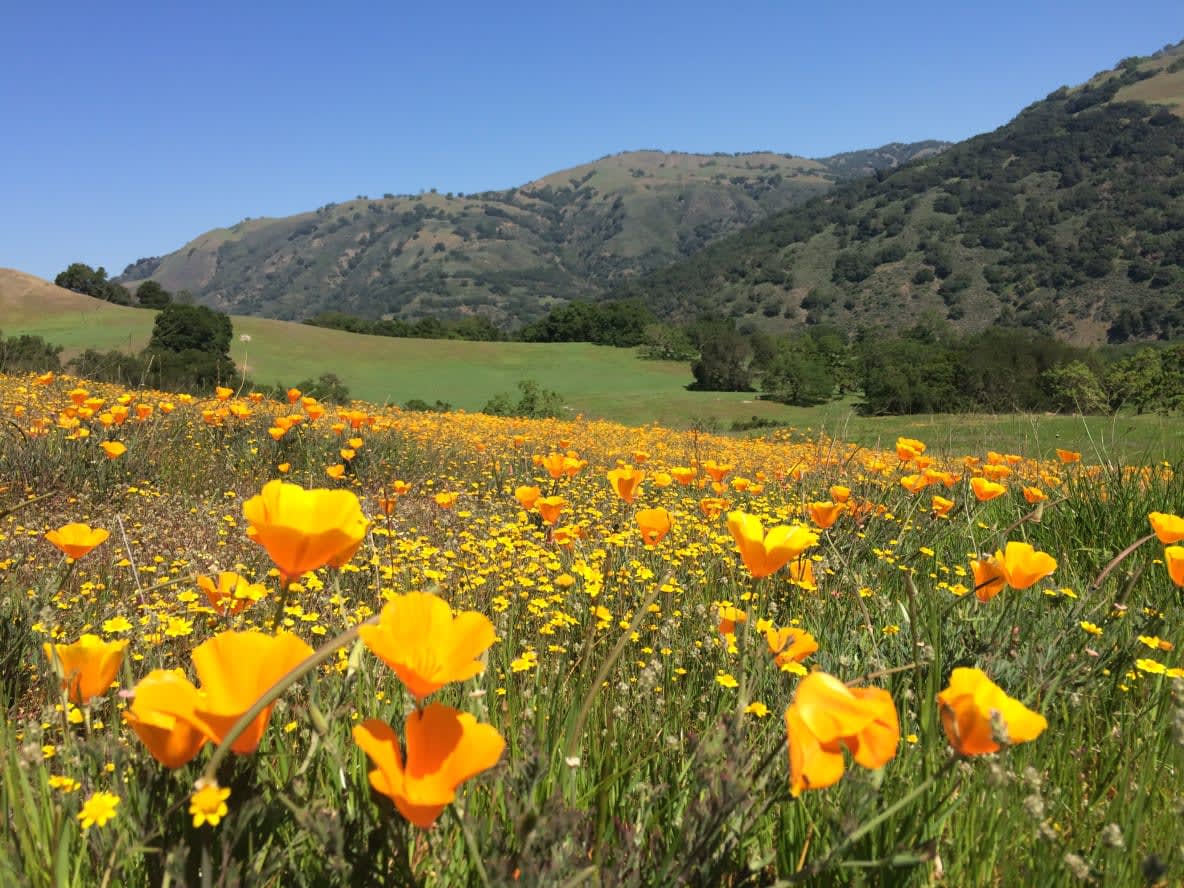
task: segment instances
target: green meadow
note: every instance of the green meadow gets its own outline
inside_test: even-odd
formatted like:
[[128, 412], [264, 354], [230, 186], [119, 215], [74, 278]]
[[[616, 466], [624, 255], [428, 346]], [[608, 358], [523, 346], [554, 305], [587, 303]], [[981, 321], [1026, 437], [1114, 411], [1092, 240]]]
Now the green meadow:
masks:
[[[498, 393], [516, 394], [518, 381], [531, 380], [562, 395], [568, 419], [580, 415], [639, 425], [658, 423], [666, 427], [723, 430], [757, 419], [791, 426], [805, 436], [829, 435], [871, 447], [889, 445], [900, 435], [918, 437], [958, 452], [995, 449], [1048, 458], [1058, 447], [1082, 451], [1097, 461], [1151, 462], [1184, 458], [1179, 421], [1158, 416], [942, 415], [859, 417], [854, 397], [813, 408], [796, 408], [760, 400], [755, 393], [696, 392], [685, 389], [692, 379], [688, 363], [641, 360], [633, 350], [583, 344], [494, 343], [367, 336], [256, 317], [235, 317], [232, 356], [256, 385], [289, 384], [332, 372], [345, 381], [354, 397], [376, 404], [403, 404], [412, 399], [450, 404], [456, 409], [476, 411]], [[0, 327], [6, 335], [35, 334], [64, 347], [67, 359], [88, 348], [138, 350], [148, 343], [154, 315], [149, 311], [106, 304], [37, 281], [19, 293], [10, 283], [2, 293]]]

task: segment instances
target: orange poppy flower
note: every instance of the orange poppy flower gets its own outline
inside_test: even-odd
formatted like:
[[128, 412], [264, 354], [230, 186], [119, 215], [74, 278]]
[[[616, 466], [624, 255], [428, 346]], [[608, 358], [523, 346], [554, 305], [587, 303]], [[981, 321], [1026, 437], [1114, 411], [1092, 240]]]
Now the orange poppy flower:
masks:
[[747, 622], [748, 616], [746, 612], [730, 604], [725, 604], [718, 606], [719, 623], [717, 628], [720, 634], [725, 636], [734, 634], [736, 625]]
[[697, 474], [696, 469], [689, 467], [677, 466], [671, 468], [669, 472], [673, 479], [682, 485], [689, 485], [695, 478]]
[[1165, 548], [1164, 553], [1164, 561], [1170, 577], [1175, 585], [1184, 587], [1184, 547], [1178, 546], [1170, 546]]
[[129, 415], [129, 411], [127, 407], [122, 405], [116, 405], [111, 407], [110, 414], [113, 420], [116, 425], [121, 425], [125, 423]]
[[366, 646], [392, 669], [417, 700], [421, 700], [447, 683], [465, 681], [483, 671], [484, 665], [479, 658], [495, 639], [494, 627], [485, 615], [475, 611], [465, 611], [454, 616], [448, 603], [432, 593], [410, 592], [395, 598], [383, 607], [377, 625], [360, 626], [359, 633]]
[[849, 688], [833, 676], [815, 671], [803, 678], [785, 715], [788, 739], [792, 794], [796, 797], [805, 789], [823, 788], [834, 784], [841, 778], [844, 768], [841, 748], [845, 746], [859, 765], [871, 769], [881, 768], [894, 757], [900, 738], [898, 717], [890, 693], [880, 688]]
[[987, 480], [999, 482], [1004, 480], [1012, 474], [1011, 469], [1003, 465], [992, 465], [990, 464], [982, 467], [982, 474]]
[[900, 478], [900, 482], [901, 486], [911, 493], [916, 494], [925, 489], [929, 483], [923, 474], [910, 474]]
[[663, 489], [670, 486], [673, 482], [672, 476], [666, 472], [657, 472], [653, 474], [652, 479], [653, 485], [658, 488]]
[[934, 495], [932, 499], [932, 509], [935, 515], [942, 517], [946, 516], [955, 506], [955, 501], [946, 498], [939, 495]]
[[808, 591], [817, 591], [813, 562], [809, 559], [802, 558], [790, 561], [788, 567], [791, 582], [795, 585]]
[[646, 473], [631, 466], [626, 466], [611, 470], [607, 473], [607, 477], [618, 497], [628, 504], [632, 503], [638, 487], [645, 477]]
[[113, 460], [124, 454], [127, 449], [123, 443], [115, 441], [105, 441], [99, 445], [109, 459]]
[[754, 578], [760, 578], [774, 573], [792, 559], [799, 557], [805, 550], [817, 544], [818, 535], [801, 525], [782, 525], [771, 528], [766, 534], [759, 518], [741, 511], [734, 511], [728, 514], [727, 524], [744, 562]]
[[905, 461], [910, 461], [924, 453], [926, 449], [926, 445], [919, 440], [905, 437], [898, 437], [896, 444], [896, 452], [900, 460]]
[[1004, 551], [997, 550], [993, 556], [982, 561], [972, 560], [972, 568], [975, 578], [976, 596], [981, 601], [988, 601], [1001, 591], [1004, 584], [1020, 590], [1027, 588], [1056, 571], [1057, 562], [1051, 555], [1036, 550], [1030, 544], [1015, 541], [1007, 543]]
[[566, 500], [560, 496], [550, 496], [537, 499], [536, 507], [545, 524], [551, 525], [555, 523], [566, 505]]
[[702, 464], [704, 469], [714, 482], [722, 482], [724, 478], [733, 469], [733, 465], [726, 463], [717, 463], [715, 460], [709, 459]]
[[1166, 545], [1177, 543], [1184, 539], [1184, 518], [1169, 513], [1151, 512], [1148, 516], [1149, 521], [1160, 542]]
[[846, 503], [850, 497], [851, 493], [850, 488], [843, 485], [836, 484], [831, 486], [828, 491], [832, 501], [836, 503]]
[[99, 528], [92, 528], [84, 523], [69, 523], [57, 529], [47, 532], [45, 536], [48, 541], [70, 558], [78, 559], [84, 556], [107, 539], [110, 533], [106, 530]]
[[289, 404], [295, 404], [296, 401], [299, 400], [302, 394], [301, 390], [293, 387], [287, 390], [286, 395]]
[[980, 476], [971, 477], [971, 487], [977, 499], [982, 502], [989, 501], [1006, 493], [1007, 487], [1003, 484], [997, 483]]
[[179, 768], [193, 759], [208, 739], [205, 733], [196, 726], [198, 720], [194, 712], [199, 692], [180, 669], [170, 670], [157, 669], [151, 672], [136, 685], [131, 705], [123, 714], [123, 719], [133, 730], [158, 762], [171, 769]]
[[971, 561], [975, 587], [975, 594], [979, 601], [988, 602], [1001, 592], [1006, 582], [1006, 575], [1002, 563], [994, 557], [988, 557], [982, 561], [976, 560]]
[[811, 654], [820, 649], [817, 641], [809, 632], [795, 627], [777, 628], [766, 629], [765, 636], [768, 647], [777, 665], [781, 667], [791, 663], [801, 663]]
[[524, 510], [529, 511], [533, 508], [536, 502], [541, 497], [541, 491], [539, 487], [522, 485], [516, 488], [514, 495], [516, 499]]
[[1059, 460], [1063, 463], [1079, 463], [1083, 455], [1079, 452], [1056, 448], [1056, 454]]
[[108, 642], [93, 634], [84, 634], [74, 644], [43, 644], [43, 651], [61, 677], [61, 686], [70, 701], [79, 705], [86, 705], [92, 698], [106, 693], [117, 675], [127, 641]]
[[557, 452], [552, 452], [540, 459], [540, 464], [548, 473], [552, 479], [557, 480], [565, 475], [565, 461], [566, 457], [562, 454]]
[[730, 505], [727, 500], [717, 497], [706, 497], [700, 500], [700, 509], [704, 516], [710, 520], [714, 521]]
[[326, 467], [326, 475], [335, 480], [339, 480], [344, 477], [346, 470], [344, 464], [336, 464]]
[[[194, 725], [204, 732], [211, 741], [220, 742], [242, 715], [287, 673], [313, 654], [313, 649], [293, 633], [283, 632], [273, 636], [258, 631], [221, 632], [196, 647], [191, 654], [200, 683], [200, 691], [193, 707]], [[268, 706], [234, 742], [230, 749], [239, 754], [251, 754], [258, 746], [267, 727], [272, 707]]]
[[846, 508], [844, 504], [827, 501], [809, 503], [807, 507], [812, 521], [820, 528], [827, 529], [831, 527]]
[[956, 751], [963, 755], [977, 755], [997, 752], [1001, 747], [997, 737], [998, 731], [992, 727], [992, 716], [998, 720], [997, 725], [1005, 731], [1008, 743], [1012, 745], [1032, 740], [1039, 736], [1047, 726], [1046, 719], [1009, 696], [989, 679], [981, 669], [960, 667], [953, 670], [948, 687], [937, 695], [942, 722], [949, 741]]
[[668, 511], [663, 508], [639, 509], [634, 517], [638, 525], [645, 545], [655, 545], [662, 540], [672, 527], [672, 520]]
[[260, 494], [249, 499], [243, 504], [243, 513], [249, 523], [248, 536], [264, 547], [286, 581], [327, 564], [337, 568], [350, 560], [364, 539], [367, 524], [356, 495], [348, 490], [306, 489], [288, 482], [274, 480], [267, 483]]
[[492, 725], [478, 723], [473, 716], [440, 704], [432, 704], [408, 715], [404, 726], [406, 738], [406, 763], [401, 755], [398, 735], [387, 723], [373, 719], [353, 728], [354, 740], [377, 767], [369, 773], [369, 781], [375, 791], [390, 798], [402, 815], [415, 825], [425, 829], [431, 826], [445, 807], [455, 799], [457, 787], [466, 780], [496, 765], [504, 749], [504, 740]]
[[458, 493], [449, 491], [443, 491], [435, 494], [434, 500], [439, 507], [446, 510], [452, 508], [456, 501], [459, 495]]
[[236, 614], [265, 597], [267, 592], [266, 587], [260, 583], [252, 584], [245, 578], [234, 572], [219, 572], [216, 579], [203, 575], [197, 576], [197, 584], [205, 594], [212, 608], [220, 614]]
[[1025, 486], [1022, 490], [1023, 496], [1028, 503], [1033, 505], [1045, 501], [1047, 497], [1042, 490], [1033, 486]]

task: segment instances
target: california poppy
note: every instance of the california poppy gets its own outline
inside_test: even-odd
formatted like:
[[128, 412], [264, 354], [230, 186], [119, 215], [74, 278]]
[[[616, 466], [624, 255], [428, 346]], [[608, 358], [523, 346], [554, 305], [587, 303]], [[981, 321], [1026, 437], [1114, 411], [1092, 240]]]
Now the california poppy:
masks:
[[819, 648], [817, 641], [808, 631], [794, 627], [772, 628], [765, 631], [766, 643], [778, 667], [793, 663], [800, 663]]
[[893, 758], [900, 738], [898, 717], [890, 693], [880, 688], [849, 688], [836, 678], [821, 672], [814, 672], [803, 678], [785, 715], [788, 739], [792, 795], [799, 796], [802, 790], [828, 787], [840, 779], [844, 769], [841, 748], [846, 746], [858, 764], [870, 769], [880, 768]]
[[532, 509], [541, 495], [540, 487], [523, 485], [516, 488], [514, 493], [515, 497], [523, 509], [528, 511]]
[[1007, 487], [1003, 484], [994, 482], [980, 476], [971, 477], [971, 486], [975, 496], [980, 501], [989, 501], [1006, 493]]
[[363, 541], [367, 524], [356, 495], [348, 490], [306, 489], [294, 484], [274, 479], [267, 483], [260, 494], [249, 499], [243, 505], [244, 516], [250, 524], [248, 536], [264, 547], [286, 581], [325, 565], [339, 567], [350, 560]]
[[926, 445], [919, 440], [905, 437], [899, 437], [896, 442], [896, 452], [899, 459], [907, 462], [915, 459], [926, 451]]
[[[293, 633], [283, 632], [273, 636], [258, 631], [221, 632], [196, 647], [191, 654], [200, 683], [200, 692], [193, 706], [194, 719], [210, 739], [219, 742], [246, 711], [286, 674], [314, 653], [312, 648]], [[249, 754], [257, 748], [268, 723], [272, 707], [268, 705], [230, 747], [238, 754]]]
[[71, 702], [81, 705], [87, 704], [92, 698], [106, 693], [117, 675], [127, 641], [108, 642], [93, 634], [83, 634], [78, 641], [72, 644], [43, 644], [43, 651], [60, 675], [62, 688]]
[[760, 578], [774, 573], [792, 559], [798, 557], [807, 549], [817, 544], [818, 536], [803, 525], [782, 525], [771, 528], [766, 533], [758, 517], [738, 510], [728, 514], [727, 524], [744, 562], [754, 578]]
[[106, 540], [109, 536], [109, 531], [99, 528], [92, 528], [84, 523], [69, 523], [57, 529], [47, 532], [45, 536], [47, 540], [69, 557], [75, 559], [81, 558]]
[[566, 505], [566, 500], [562, 497], [558, 496], [540, 497], [536, 502], [536, 507], [544, 523], [551, 525], [555, 523]]
[[626, 466], [611, 470], [607, 473], [607, 477], [618, 497], [628, 504], [632, 504], [637, 488], [645, 477], [646, 472], [629, 466]]
[[253, 584], [235, 572], [220, 572], [215, 579], [204, 575], [197, 576], [197, 584], [205, 594], [212, 608], [220, 614], [236, 614], [266, 596], [266, 587], [262, 584]]
[[933, 513], [939, 517], [944, 517], [952, 510], [955, 505], [955, 501], [946, 498], [935, 494], [932, 498], [932, 507]]
[[[937, 695], [943, 727], [951, 744], [962, 755], [975, 755], [997, 752], [1000, 748], [999, 728], [1005, 732], [1007, 743], [1012, 744], [1034, 740], [1047, 726], [1046, 719], [1009, 696], [989, 679], [981, 669], [960, 667], [953, 670], [948, 687]], [[996, 727], [991, 726], [993, 715], [997, 720]]]
[[1151, 512], [1148, 516], [1149, 521], [1160, 542], [1166, 545], [1177, 543], [1184, 539], [1184, 518], [1169, 513]]
[[1062, 463], [1077, 463], [1081, 461], [1082, 454], [1079, 452], [1057, 448], [1056, 451], [1057, 456]]
[[180, 669], [168, 670], [157, 669], [151, 672], [136, 685], [131, 705], [123, 714], [124, 721], [132, 728], [154, 758], [168, 768], [179, 768], [194, 758], [208, 739], [205, 733], [197, 726], [198, 720], [194, 712], [199, 692]]
[[456, 789], [461, 783], [496, 764], [504, 749], [504, 740], [492, 725], [478, 723], [473, 716], [440, 704], [432, 704], [408, 715], [404, 726], [406, 738], [406, 762], [401, 754], [398, 735], [387, 723], [372, 719], [353, 728], [354, 740], [377, 767], [369, 773], [369, 781], [375, 791], [390, 798], [402, 815], [415, 825], [425, 829], [431, 826], [445, 807], [456, 798]]
[[115, 459], [124, 454], [127, 449], [123, 443], [115, 441], [106, 441], [101, 443], [101, 447], [108, 459]]
[[396, 597], [383, 607], [377, 625], [362, 625], [358, 631], [365, 645], [392, 669], [417, 700], [421, 700], [447, 683], [467, 680], [483, 671], [484, 665], [479, 658], [495, 639], [494, 627], [485, 615], [475, 611], [466, 611], [454, 616], [447, 602], [432, 593], [410, 592]]
[[845, 504], [826, 501], [808, 503], [807, 509], [813, 522], [820, 528], [825, 529], [830, 528], [845, 510]]
[[1176, 586], [1184, 587], [1184, 547], [1178, 546], [1170, 546], [1165, 548], [1164, 553], [1164, 561], [1170, 577]]
[[672, 525], [671, 515], [665, 508], [638, 509], [635, 517], [645, 545], [656, 545], [669, 531]]

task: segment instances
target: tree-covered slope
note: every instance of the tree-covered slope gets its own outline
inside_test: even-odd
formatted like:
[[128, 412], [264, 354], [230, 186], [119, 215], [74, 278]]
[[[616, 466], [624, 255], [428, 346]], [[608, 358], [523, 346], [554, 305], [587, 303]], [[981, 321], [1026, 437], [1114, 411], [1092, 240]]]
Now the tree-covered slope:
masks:
[[823, 192], [847, 178], [897, 166], [941, 150], [946, 142], [889, 145], [817, 161], [772, 153], [701, 155], [640, 151], [615, 155], [506, 191], [467, 195], [429, 193], [408, 197], [359, 198], [287, 218], [246, 220], [230, 228], [207, 232], [174, 253], [133, 263], [119, 280], [129, 285], [151, 277], [170, 291], [189, 290], [199, 302], [227, 311], [299, 320], [329, 309], [370, 317], [458, 316], [475, 310], [509, 327], [540, 316], [556, 301], [599, 296], [608, 287], [689, 255], [717, 238]]
[[665, 317], [686, 318], [707, 311], [774, 328], [826, 322], [848, 328], [905, 327], [934, 314], [968, 330], [1000, 323], [1019, 324], [1081, 343], [1184, 336], [1184, 119], [1184, 44], [1147, 58], [1130, 59], [1078, 89], [1060, 88], [996, 131], [967, 140], [931, 158], [845, 184], [799, 208], [769, 217], [681, 262], [618, 288], [612, 296], [640, 298]]

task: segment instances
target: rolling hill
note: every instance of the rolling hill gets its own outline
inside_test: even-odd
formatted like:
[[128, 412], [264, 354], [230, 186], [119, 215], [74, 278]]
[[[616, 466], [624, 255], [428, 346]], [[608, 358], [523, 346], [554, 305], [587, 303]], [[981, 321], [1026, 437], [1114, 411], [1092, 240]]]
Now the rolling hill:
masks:
[[940, 152], [947, 143], [921, 142], [846, 153], [818, 160], [768, 153], [701, 155], [644, 151], [617, 154], [505, 191], [468, 195], [428, 193], [412, 196], [361, 197], [290, 217], [249, 219], [231, 227], [204, 233], [170, 255], [134, 262], [118, 280], [130, 287], [150, 277], [170, 291], [189, 290], [198, 302], [226, 312], [299, 320], [329, 309], [371, 318], [459, 317], [476, 311], [507, 327], [541, 316], [556, 301], [600, 296], [610, 286], [685, 257], [723, 235], [820, 194], [840, 182]]
[[1024, 110], [1009, 124], [912, 164], [838, 186], [826, 194], [713, 243], [692, 257], [616, 288], [610, 296], [641, 299], [662, 316], [686, 319], [705, 311], [738, 319], [743, 324], [775, 329], [827, 322], [848, 330], [909, 326], [933, 316], [970, 331], [997, 324], [1025, 326], [1082, 344], [1184, 336], [1184, 42], [1147, 57], [1128, 59], [1076, 89], [1062, 88]]

